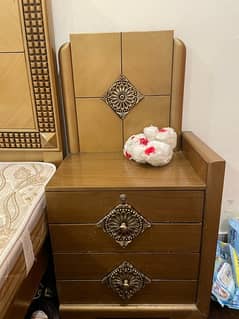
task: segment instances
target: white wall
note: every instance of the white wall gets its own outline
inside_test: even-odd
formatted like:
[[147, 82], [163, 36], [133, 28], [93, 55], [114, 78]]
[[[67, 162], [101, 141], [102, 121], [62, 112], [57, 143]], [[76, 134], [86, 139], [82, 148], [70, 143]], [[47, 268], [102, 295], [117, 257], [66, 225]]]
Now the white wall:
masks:
[[56, 46], [57, 50], [61, 44], [69, 40], [69, 33], [94, 32], [108, 32], [175, 29], [175, 35], [183, 40], [187, 47], [187, 60], [185, 94], [184, 103], [183, 129], [193, 131], [225, 158], [227, 163], [223, 201], [223, 210], [232, 210], [231, 214], [235, 213], [239, 216], [239, 109], [239, 0], [119, 0], [52, 0]]

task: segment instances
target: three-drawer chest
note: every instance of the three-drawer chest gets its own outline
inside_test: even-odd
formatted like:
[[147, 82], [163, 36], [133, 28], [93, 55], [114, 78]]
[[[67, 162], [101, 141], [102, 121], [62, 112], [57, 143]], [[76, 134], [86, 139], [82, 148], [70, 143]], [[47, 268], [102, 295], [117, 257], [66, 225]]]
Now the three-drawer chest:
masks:
[[121, 153], [82, 153], [71, 155], [63, 161], [47, 188], [47, 211], [55, 268], [61, 315], [61, 319], [92, 318], [184, 318], [192, 319], [205, 317], [208, 311], [211, 280], [222, 189], [224, 165], [224, 161], [191, 133], [184, 133], [182, 139], [182, 150], [175, 153], [173, 160], [168, 166], [158, 168], [137, 164], [127, 160]]

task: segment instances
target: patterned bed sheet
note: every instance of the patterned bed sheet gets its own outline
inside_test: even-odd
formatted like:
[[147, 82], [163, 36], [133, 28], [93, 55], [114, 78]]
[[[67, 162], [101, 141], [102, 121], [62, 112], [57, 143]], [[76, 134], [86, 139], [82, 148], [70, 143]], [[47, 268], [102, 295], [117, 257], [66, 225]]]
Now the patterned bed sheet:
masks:
[[56, 169], [53, 164], [36, 162], [31, 162], [12, 163], [1, 162], [0, 165], [0, 290], [3, 285], [15, 263], [19, 256], [19, 252], [23, 251], [25, 260], [26, 274], [28, 274], [33, 264], [35, 259], [31, 237], [31, 232], [40, 219], [45, 209], [46, 204], [45, 195], [45, 187], [47, 183], [53, 175]]

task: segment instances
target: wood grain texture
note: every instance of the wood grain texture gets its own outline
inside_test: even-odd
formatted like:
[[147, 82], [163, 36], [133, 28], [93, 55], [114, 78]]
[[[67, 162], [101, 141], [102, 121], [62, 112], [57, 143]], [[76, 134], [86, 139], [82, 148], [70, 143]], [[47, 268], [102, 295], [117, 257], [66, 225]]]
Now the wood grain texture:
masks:
[[[199, 252], [200, 248], [201, 232], [201, 224], [166, 224], [159, 224], [155, 223], [142, 234], [136, 238], [128, 245], [126, 249], [131, 252], [136, 251], [165, 252]], [[121, 252], [125, 250], [112, 238], [101, 229], [94, 224], [50, 224], [50, 229], [53, 251], [56, 252], [108, 252], [114, 251]]]
[[182, 126], [182, 114], [183, 104], [184, 82], [185, 71], [186, 49], [184, 43], [178, 39], [174, 39], [173, 59], [172, 82], [171, 103], [170, 122], [170, 126], [174, 128], [178, 135], [178, 149], [180, 149], [180, 141], [181, 141], [180, 137]]
[[26, 65], [25, 62], [25, 58], [23, 53], [0, 53], [0, 126], [1, 130], [4, 129], [14, 130], [19, 129], [23, 130], [30, 129], [35, 129], [36, 125], [35, 120], [31, 97], [29, 90], [29, 85]]
[[79, 147], [78, 126], [76, 112], [75, 99], [74, 95], [73, 76], [72, 65], [71, 54], [70, 43], [66, 43], [60, 48], [59, 53], [59, 58], [61, 78], [63, 98], [64, 104], [65, 115], [67, 135], [68, 139], [68, 148], [70, 153], [76, 153], [80, 151]]
[[[1, 62], [7, 70], [7, 72], [1, 69], [0, 84], [0, 147], [1, 149], [0, 160], [49, 160], [58, 164], [62, 159], [61, 136], [56, 79], [55, 57], [51, 26], [51, 14], [50, 1], [44, 0], [33, 1], [29, 0], [23, 0], [16, 1], [10, 0], [7, 5], [14, 5], [17, 9], [14, 21], [10, 20], [13, 18], [7, 9], [4, 13], [10, 25], [16, 23], [23, 40], [21, 54], [17, 49], [10, 52], [1, 53]], [[15, 56], [21, 56], [21, 68], [15, 65]], [[11, 62], [8, 66], [2, 58], [5, 54]], [[9, 71], [13, 72], [10, 79], [4, 79]], [[2, 103], [3, 99], [7, 100]]]
[[110, 108], [105, 102], [99, 99], [95, 98], [89, 98], [85, 99], [81, 98], [82, 99], [76, 99], [76, 104], [77, 118], [79, 134], [79, 140], [80, 148], [81, 152], [120, 152], [123, 147], [122, 128], [122, 124], [119, 118]]
[[54, 163], [57, 167], [62, 162], [63, 156], [62, 152], [61, 151], [57, 152], [52, 152], [48, 151], [48, 152], [32, 150], [33, 149], [21, 150], [2, 150], [1, 148], [0, 157], [1, 161], [9, 161], [13, 162], [22, 161], [41, 161]]
[[205, 209], [203, 231], [202, 236], [201, 261], [199, 277], [198, 299], [197, 302], [199, 310], [204, 314], [208, 315], [210, 303], [210, 298], [212, 283], [213, 274], [216, 249], [217, 237], [219, 226], [220, 215], [221, 207], [221, 202], [223, 187], [224, 177], [225, 163], [222, 159], [208, 164], [207, 179], [207, 188], [205, 200]]
[[23, 41], [22, 37], [20, 20], [19, 13], [19, 7], [18, 5], [19, 1], [11, 0], [1, 0], [0, 5], [0, 52], [23, 52]]
[[76, 97], [102, 97], [114, 81], [118, 79], [121, 71], [121, 59], [120, 54], [121, 50], [120, 33], [106, 33], [104, 34], [101, 33], [97, 34], [72, 34], [70, 37], [71, 42], [72, 58], [74, 82], [75, 94]]
[[83, 153], [68, 156], [61, 165], [56, 173], [47, 186], [47, 191], [72, 191], [92, 189], [116, 189], [143, 190], [147, 188], [147, 190], [159, 189], [174, 190], [178, 189], [183, 190], [196, 190], [205, 189], [205, 184], [196, 173], [190, 164], [185, 158], [182, 152], [177, 152], [169, 165], [162, 167], [154, 167], [147, 165], [141, 165], [125, 159], [121, 153]]
[[121, 305], [140, 304], [154, 304], [161, 303], [159, 304], [178, 303], [193, 303], [195, 299], [196, 287], [197, 283], [194, 281], [152, 281], [151, 284], [147, 284], [145, 287], [125, 303], [117, 294], [113, 293], [111, 289], [104, 285], [99, 281], [57, 281], [57, 285], [59, 293], [59, 298], [61, 303], [68, 303], [75, 304], [73, 303], [84, 304], [115, 304], [120, 303]]
[[183, 132], [182, 137], [182, 150], [185, 156], [190, 162], [192, 166], [200, 177], [206, 182], [207, 181], [208, 165], [209, 163], [218, 162], [224, 162], [224, 160], [213, 150], [208, 146], [197, 136], [194, 133], [190, 132]]
[[131, 32], [122, 34], [122, 67], [123, 73], [136, 87], [143, 95], [170, 95], [171, 91], [171, 74], [172, 64], [173, 42], [173, 31], [159, 31], [157, 32]]
[[197, 280], [198, 273], [199, 255], [198, 253], [192, 254], [161, 254], [157, 253], [151, 254], [146, 252], [142, 253], [131, 253], [124, 251], [126, 252], [102, 254], [104, 253], [86, 254], [54, 254], [54, 262], [57, 279], [62, 280], [101, 280], [105, 275], [109, 273], [118, 265], [119, 265], [125, 261], [127, 261], [134, 265], [137, 269], [146, 274], [152, 279], [173, 280]]
[[112, 210], [117, 205], [120, 203], [120, 194], [124, 193], [127, 197], [127, 202], [137, 210], [137, 211], [151, 222], [201, 222], [202, 218], [204, 203], [204, 191], [152, 191], [142, 190], [140, 191], [128, 191], [124, 192], [118, 191], [93, 191], [71, 192], [47, 192], [47, 207], [48, 221], [51, 223], [95, 223]]
[[126, 305], [125, 304], [123, 308], [120, 304], [108, 305], [100, 305], [90, 304], [86, 305], [80, 304], [61, 304], [60, 309], [61, 319], [78, 319], [80, 315], [80, 317], [88, 319], [95, 319], [100, 316], [102, 318], [138, 318], [155, 318], [186, 319], [202, 319], [206, 317], [201, 316], [195, 304], [156, 304], [130, 305]]
[[[0, 319], [11, 319], [13, 318], [24, 319], [29, 306], [39, 286], [40, 281], [42, 277], [46, 270], [48, 261], [48, 249], [44, 246], [42, 246], [37, 256], [37, 262], [33, 266], [28, 276], [23, 281], [19, 280], [18, 283], [20, 286], [16, 291], [12, 292], [12, 297], [11, 295], [12, 300], [8, 307], [3, 310], [7, 312], [4, 317], [4, 312], [0, 312]], [[23, 261], [24, 265], [26, 263]], [[18, 266], [19, 268], [19, 263]]]
[[153, 125], [160, 127], [169, 127], [170, 101], [170, 96], [145, 96], [143, 100], [130, 111], [128, 115], [124, 120], [124, 142], [130, 136], [139, 133], [143, 132], [143, 128], [148, 126]]
[[24, 258], [23, 251], [20, 251], [18, 256], [12, 269], [9, 269], [9, 273], [7, 278], [4, 284], [0, 289], [0, 318], [3, 319], [5, 314], [6, 313], [8, 308], [13, 300], [14, 295], [19, 288], [24, 279], [26, 275], [25, 260]]
[[202, 236], [201, 261], [199, 279], [198, 297], [197, 304], [200, 311], [204, 316], [207, 316], [209, 311], [210, 297], [216, 247], [221, 205], [221, 200], [223, 187], [225, 164], [224, 160], [208, 146], [200, 140], [197, 136], [190, 132], [183, 133], [182, 145], [184, 153], [191, 162], [194, 168], [198, 171], [200, 175], [205, 181], [207, 185], [205, 196], [205, 205], [204, 220], [202, 232]]

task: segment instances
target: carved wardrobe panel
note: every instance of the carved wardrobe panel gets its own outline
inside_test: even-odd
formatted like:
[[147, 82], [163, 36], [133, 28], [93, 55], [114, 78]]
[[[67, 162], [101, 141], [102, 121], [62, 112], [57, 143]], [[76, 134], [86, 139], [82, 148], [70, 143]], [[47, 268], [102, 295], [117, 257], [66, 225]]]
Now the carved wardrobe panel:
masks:
[[[0, 57], [0, 140], [1, 160], [40, 159], [38, 160], [47, 159], [57, 162], [61, 159], [61, 144], [55, 74], [54, 59], [52, 48], [52, 40], [50, 37], [50, 27], [49, 23], [50, 17], [50, 1], [42, 0], [3, 0], [0, 4]], [[19, 151], [14, 153], [15, 149]]]

